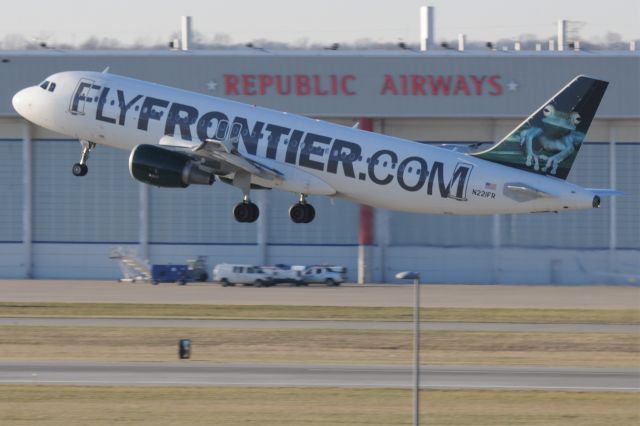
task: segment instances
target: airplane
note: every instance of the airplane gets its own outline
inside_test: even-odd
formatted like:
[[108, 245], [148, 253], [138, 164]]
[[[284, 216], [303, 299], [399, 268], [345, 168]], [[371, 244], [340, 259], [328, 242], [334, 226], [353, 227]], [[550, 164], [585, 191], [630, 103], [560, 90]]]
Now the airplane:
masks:
[[13, 108], [24, 118], [42, 127], [79, 139], [82, 147], [80, 161], [71, 168], [75, 176], [87, 175], [89, 154], [99, 144], [130, 151], [129, 170], [132, 177], [144, 183], [161, 187], [186, 187], [190, 185], [212, 185], [217, 179], [242, 190], [242, 198], [232, 211], [237, 222], [254, 222], [259, 216], [259, 207], [251, 201], [251, 190], [277, 189], [298, 194], [298, 198], [288, 211], [293, 223], [309, 223], [315, 218], [315, 210], [306, 197], [319, 195], [337, 197], [376, 207], [407, 212], [441, 214], [499, 214], [564, 211], [600, 207], [600, 197], [620, 194], [616, 190], [584, 188], [565, 181], [609, 82], [578, 75], [499, 142], [484, 150], [462, 149], [445, 145], [434, 146], [238, 102], [112, 74], [107, 69], [102, 72], [70, 71], [53, 74], [37, 85], [20, 90], [12, 99]]

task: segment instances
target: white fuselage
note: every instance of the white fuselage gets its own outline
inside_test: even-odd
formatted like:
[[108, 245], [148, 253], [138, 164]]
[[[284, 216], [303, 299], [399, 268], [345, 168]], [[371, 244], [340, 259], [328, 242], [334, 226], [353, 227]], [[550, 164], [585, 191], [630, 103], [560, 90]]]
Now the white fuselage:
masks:
[[[34, 86], [23, 90], [14, 96], [14, 105], [20, 114], [38, 125], [69, 136], [130, 151], [139, 144], [157, 144], [165, 134], [196, 145], [207, 139], [216, 139], [216, 134], [225, 125], [242, 124], [238, 147], [241, 154], [277, 170], [299, 171], [325, 182], [326, 186], [294, 184], [290, 179], [299, 179], [295, 173], [288, 173], [289, 180], [277, 185], [252, 177], [254, 183], [309, 195], [333, 195], [372, 206], [410, 212], [460, 214], [517, 213], [592, 208], [593, 194], [578, 186], [559, 179], [544, 176], [493, 163], [459, 152], [236, 102], [106, 73], [70, 71], [53, 75], [48, 79], [57, 85], [53, 92]], [[526, 184], [553, 196], [524, 201], [505, 196], [503, 191], [505, 184]]]

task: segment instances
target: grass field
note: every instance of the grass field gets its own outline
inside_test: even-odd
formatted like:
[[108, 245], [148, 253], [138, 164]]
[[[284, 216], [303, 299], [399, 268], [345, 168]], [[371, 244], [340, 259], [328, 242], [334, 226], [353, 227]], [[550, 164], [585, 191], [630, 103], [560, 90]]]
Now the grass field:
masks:
[[[231, 362], [360, 363], [410, 363], [412, 358], [411, 331], [353, 330], [317, 330], [295, 329], [240, 330], [161, 328], [12, 326], [1, 326], [0, 331], [1, 359], [61, 360], [65, 359], [115, 361], [172, 361], [176, 359], [177, 341], [182, 338], [191, 338], [193, 345], [192, 361]], [[632, 333], [572, 333], [453, 331], [428, 331], [422, 333], [422, 362], [432, 364], [468, 364], [621, 367], [638, 367], [640, 358], [640, 335]]]
[[[411, 391], [391, 389], [280, 388], [108, 387], [29, 386], [2, 385], [0, 389], [0, 422], [3, 426], [32, 425], [130, 425], [134, 424], [171, 425], [214, 425], [221, 426], [254, 425], [266, 426], [405, 425], [411, 424]], [[640, 423], [638, 394], [609, 392], [488, 391], [428, 390], [421, 393], [422, 425], [489, 426], [504, 425], [533, 426], [593, 426], [636, 425]]]
[[[116, 387], [0, 385], [0, 425], [131, 425], [135, 424], [172, 425], [348, 426], [353, 425], [411, 425], [411, 391], [394, 389], [203, 387]], [[411, 362], [411, 332], [390, 330], [288, 329], [234, 330], [194, 328], [0, 326], [0, 360], [176, 361], [178, 339], [189, 338], [194, 342], [191, 362], [365, 363], [406, 364]], [[638, 393], [469, 390], [427, 390], [422, 393], [422, 424], [449, 426], [603, 426], [640, 424], [640, 398]], [[466, 364], [619, 367], [637, 367], [640, 363], [640, 336], [636, 333], [552, 332], [424, 331], [422, 337], [422, 362], [430, 364]], [[310, 319], [388, 321], [411, 321], [411, 308], [255, 306], [168, 305], [55, 303], [0, 303], [0, 317], [166, 318], [243, 319]], [[457, 309], [437, 308], [422, 311], [424, 321], [536, 323], [640, 324], [640, 313], [636, 310], [538, 309]]]
[[[117, 304], [81, 303], [30, 303], [0, 302], [0, 317], [124, 317], [218, 319], [290, 319], [294, 320], [307, 319], [388, 321], [411, 321], [413, 313], [412, 308], [396, 307], [346, 307], [300, 306], [190, 305]], [[640, 324], [640, 310], [628, 309], [615, 310], [611, 309], [493, 309], [468, 308], [430, 308], [421, 310], [422, 321], [479, 322], [548, 323]]]

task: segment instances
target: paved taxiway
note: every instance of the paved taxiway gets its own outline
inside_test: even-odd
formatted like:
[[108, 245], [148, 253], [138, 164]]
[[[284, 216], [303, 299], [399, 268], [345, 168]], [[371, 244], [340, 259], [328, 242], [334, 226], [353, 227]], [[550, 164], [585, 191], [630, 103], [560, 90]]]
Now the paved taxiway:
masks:
[[[208, 283], [180, 286], [172, 284], [151, 285], [147, 283], [120, 283], [113, 281], [58, 280], [0, 280], [0, 300], [7, 302], [60, 302], [115, 303], [196, 304], [239, 305], [400, 306], [412, 306], [413, 291], [411, 285], [346, 285], [328, 288], [323, 286], [255, 288], [251, 287], [222, 287], [216, 284]], [[640, 304], [640, 286], [547, 286], [505, 285], [440, 285], [430, 284], [424, 286], [421, 295], [422, 307], [499, 308], [512, 308], [637, 309]]]
[[[389, 330], [400, 331], [413, 329], [413, 323], [404, 321], [306, 320], [214, 320], [192, 319], [160, 319], [138, 318], [42, 318], [22, 317], [16, 318], [0, 317], [0, 326], [49, 326], [60, 327], [64, 326], [83, 327], [129, 327], [162, 328], [198, 328], [221, 329], [338, 329], [361, 330]], [[640, 325], [636, 324], [547, 324], [525, 323], [481, 323], [459, 322], [421, 322], [421, 329], [428, 331], [506, 331], [529, 332], [562, 332], [573, 333], [588, 332], [627, 333], [640, 332]]]
[[[58, 362], [4, 362], [0, 363], [0, 383], [39, 384], [110, 385], [205, 386], [217, 386], [366, 387], [407, 388], [412, 385], [411, 367], [388, 365], [311, 365], [191, 363], [187, 361], [178, 363], [100, 363]], [[640, 391], [640, 369], [561, 368], [472, 366], [424, 366], [422, 368], [421, 381], [424, 388], [490, 389], [536, 389], [592, 391]]]

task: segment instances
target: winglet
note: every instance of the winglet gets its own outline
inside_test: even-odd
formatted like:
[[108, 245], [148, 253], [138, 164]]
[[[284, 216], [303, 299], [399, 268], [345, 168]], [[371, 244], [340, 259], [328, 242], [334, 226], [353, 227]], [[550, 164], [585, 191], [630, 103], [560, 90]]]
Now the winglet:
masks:
[[490, 161], [536, 173], [554, 176], [562, 179], [566, 179], [606, 90], [608, 82], [585, 76], [577, 76], [568, 84], [498, 143], [486, 150], [471, 155]]

